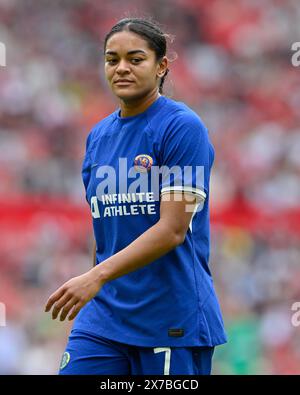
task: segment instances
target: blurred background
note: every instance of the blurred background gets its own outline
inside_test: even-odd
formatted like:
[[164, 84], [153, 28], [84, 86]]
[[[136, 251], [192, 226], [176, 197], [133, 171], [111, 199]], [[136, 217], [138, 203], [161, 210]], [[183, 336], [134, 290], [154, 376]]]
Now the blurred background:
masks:
[[7, 48], [6, 66], [0, 68], [0, 302], [5, 304], [7, 326], [0, 326], [0, 374], [56, 374], [70, 329], [70, 323], [52, 322], [49, 314], [44, 313], [44, 305], [50, 294], [65, 281], [88, 270], [92, 264], [92, 224], [81, 178], [81, 167], [87, 134], [93, 125], [116, 109], [118, 105], [105, 82], [102, 59], [102, 45], [105, 35], [118, 20], [126, 16], [152, 16], [167, 32], [176, 36], [170, 45], [169, 56], [173, 60], [163, 93], [176, 100], [185, 102], [199, 114], [209, 129], [216, 156], [211, 182], [211, 227], [212, 247], [210, 263], [230, 342], [216, 349], [213, 374], [300, 374], [300, 328], [292, 325], [292, 304], [300, 299], [300, 153], [300, 69], [291, 65], [291, 43], [300, 40], [300, 4], [298, 0], [135, 0], [0, 0], [0, 39]]

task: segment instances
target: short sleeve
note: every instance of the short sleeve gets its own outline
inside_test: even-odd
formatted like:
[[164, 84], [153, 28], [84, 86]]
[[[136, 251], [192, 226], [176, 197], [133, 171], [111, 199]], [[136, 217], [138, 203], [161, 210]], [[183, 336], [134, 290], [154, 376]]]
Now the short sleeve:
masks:
[[198, 116], [192, 113], [179, 112], [168, 126], [163, 136], [161, 150], [161, 161], [163, 168], [160, 195], [172, 191], [183, 191], [195, 195], [201, 202], [207, 198], [208, 190], [210, 169], [213, 161], [213, 149], [209, 141], [207, 129]]
[[88, 203], [87, 192], [88, 185], [90, 180], [91, 170], [91, 163], [90, 152], [92, 136], [92, 131], [91, 131], [88, 136], [86, 142], [86, 147], [85, 154], [82, 165], [82, 178], [85, 189], [85, 197]]

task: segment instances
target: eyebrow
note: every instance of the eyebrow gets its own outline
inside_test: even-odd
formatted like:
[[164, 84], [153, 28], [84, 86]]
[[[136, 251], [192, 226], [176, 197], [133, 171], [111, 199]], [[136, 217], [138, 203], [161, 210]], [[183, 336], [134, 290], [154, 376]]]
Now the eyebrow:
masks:
[[[127, 55], [139, 53], [145, 54], [146, 56], [146, 52], [142, 50], [138, 49], [139, 50], [132, 50], [127, 52]], [[108, 51], [104, 54], [107, 55], [117, 55], [117, 52], [113, 51]]]

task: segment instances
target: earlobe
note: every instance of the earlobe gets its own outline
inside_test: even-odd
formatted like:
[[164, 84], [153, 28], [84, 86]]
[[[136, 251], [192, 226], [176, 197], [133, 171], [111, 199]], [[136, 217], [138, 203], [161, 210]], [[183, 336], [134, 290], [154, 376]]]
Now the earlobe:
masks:
[[167, 75], [168, 71], [169, 70], [165, 70], [165, 71], [159, 73], [158, 76], [160, 78], [161, 78]]
[[161, 70], [158, 74], [158, 77], [161, 78], [166, 74], [166, 70], [162, 71]]

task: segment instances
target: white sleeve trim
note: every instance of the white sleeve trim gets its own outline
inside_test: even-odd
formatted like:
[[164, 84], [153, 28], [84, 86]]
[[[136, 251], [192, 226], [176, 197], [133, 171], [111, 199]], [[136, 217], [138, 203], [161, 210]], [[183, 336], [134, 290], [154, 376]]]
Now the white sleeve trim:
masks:
[[160, 194], [162, 195], [165, 193], [178, 191], [182, 191], [186, 193], [190, 193], [199, 197], [204, 201], [206, 198], [206, 193], [200, 189], [198, 188], [191, 187], [185, 186], [169, 186], [162, 188], [162, 189]]

